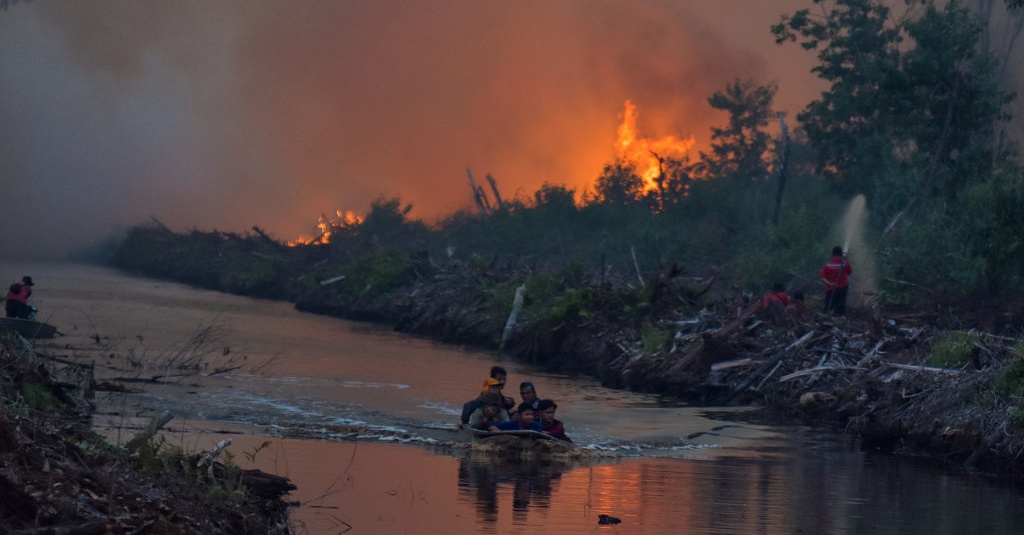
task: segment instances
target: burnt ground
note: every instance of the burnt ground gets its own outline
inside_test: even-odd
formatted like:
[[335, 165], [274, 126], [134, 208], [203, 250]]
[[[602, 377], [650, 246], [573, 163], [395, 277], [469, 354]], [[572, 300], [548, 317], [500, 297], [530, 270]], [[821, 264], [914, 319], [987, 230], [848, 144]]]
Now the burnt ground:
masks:
[[93, 535], [142, 533], [165, 534], [289, 534], [287, 492], [294, 487], [284, 478], [215, 461], [205, 462], [203, 453], [182, 452], [151, 439], [140, 440], [125, 448], [114, 447], [91, 430], [89, 405], [85, 400], [87, 379], [77, 384], [54, 382], [53, 361], [36, 353], [24, 340], [7, 333], [0, 333], [0, 497], [0, 532], [15, 534]]

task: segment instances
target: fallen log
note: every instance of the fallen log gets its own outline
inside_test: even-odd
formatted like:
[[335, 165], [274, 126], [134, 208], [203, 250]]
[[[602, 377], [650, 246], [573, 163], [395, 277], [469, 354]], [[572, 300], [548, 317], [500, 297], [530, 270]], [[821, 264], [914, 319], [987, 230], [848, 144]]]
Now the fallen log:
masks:
[[139, 448], [142, 444], [150, 439], [171, 420], [173, 419], [173, 415], [170, 411], [165, 409], [159, 416], [153, 418], [148, 427], [130, 440], [126, 446], [126, 448], [129, 452], [133, 452]]
[[964, 373], [962, 370], [958, 370], [942, 368], [894, 363], [887, 363], [887, 366], [902, 370], [915, 371], [920, 371], [943, 374], [956, 375]]
[[766, 362], [753, 373], [749, 374], [744, 380], [734, 387], [734, 393], [729, 400], [730, 404], [734, 403], [737, 398], [752, 385], [768, 373], [774, 373], [784, 357], [790, 351], [803, 344], [812, 337], [815, 331], [812, 329], [778, 353]]
[[671, 376], [686, 372], [703, 360], [703, 356], [709, 346], [728, 337], [758, 312], [761, 308], [761, 302], [754, 302], [742, 311], [739, 316], [721, 328], [713, 332], [702, 334], [700, 340], [680, 359], [668, 369], [666, 373]]
[[796, 371], [779, 378], [777, 382], [786, 382], [801, 377], [824, 371], [843, 370], [849, 370], [866, 371], [865, 368], [854, 366], [832, 365], [834, 366], [814, 366], [816, 367]]

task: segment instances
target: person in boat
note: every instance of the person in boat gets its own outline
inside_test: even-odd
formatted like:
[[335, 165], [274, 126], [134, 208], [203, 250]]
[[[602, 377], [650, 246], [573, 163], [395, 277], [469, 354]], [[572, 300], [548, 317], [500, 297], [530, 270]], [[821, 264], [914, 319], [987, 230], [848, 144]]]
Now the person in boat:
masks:
[[504, 383], [494, 378], [489, 378], [485, 380], [479, 396], [465, 403], [463, 406], [460, 419], [460, 427], [464, 426], [469, 424], [470, 418], [474, 411], [483, 406], [483, 398], [488, 395], [492, 394], [497, 395], [501, 400], [503, 397], [502, 390]]
[[520, 384], [521, 403], [528, 403], [535, 409], [537, 409], [539, 401], [536, 391], [535, 386], [532, 382], [526, 381]]
[[517, 409], [518, 418], [494, 425], [489, 426], [489, 431], [501, 431], [530, 430], [539, 432], [543, 432], [541, 425], [536, 419], [536, 415], [535, 410], [531, 404], [527, 403], [521, 403]]
[[[529, 404], [537, 411], [539, 400], [536, 392], [535, 385], [529, 381], [525, 381], [520, 384], [520, 388], [521, 404]], [[511, 414], [514, 419], [518, 416], [518, 411]]]
[[[492, 366], [490, 370], [489, 377], [498, 381], [503, 385], [507, 383], [507, 372], [503, 367], [497, 366]], [[517, 404], [511, 396], [502, 395], [502, 407], [508, 412], [512, 412]]]
[[15, 318], [28, 319], [32, 316], [33, 308], [28, 304], [28, 300], [32, 293], [33, 279], [29, 276], [24, 276], [21, 280], [12, 283], [6, 296], [5, 311], [7, 318]]
[[488, 394], [482, 397], [482, 405], [470, 415], [468, 424], [470, 428], [485, 431], [489, 429], [491, 425], [496, 425], [510, 420], [508, 413], [501, 406], [501, 396], [497, 394]]
[[537, 410], [539, 415], [541, 425], [543, 432], [554, 438], [568, 442], [572, 442], [571, 438], [565, 434], [564, 424], [555, 417], [557, 405], [552, 399], [545, 399], [539, 401]]

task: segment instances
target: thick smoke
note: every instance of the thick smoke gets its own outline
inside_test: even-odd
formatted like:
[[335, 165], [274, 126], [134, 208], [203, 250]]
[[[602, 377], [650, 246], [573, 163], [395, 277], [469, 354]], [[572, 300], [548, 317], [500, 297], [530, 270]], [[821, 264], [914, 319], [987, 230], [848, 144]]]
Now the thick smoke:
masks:
[[727, 0], [719, 2], [585, 0], [481, 2], [219, 0], [57, 2], [36, 0], [0, 12], [0, 74], [6, 85], [0, 95], [0, 185], [4, 194], [0, 257], [61, 255], [153, 218], [176, 230], [193, 228], [243, 232], [255, 224], [284, 240], [312, 231], [318, 215], [339, 210], [366, 211], [374, 198], [397, 196], [414, 206], [413, 215], [431, 221], [472, 204], [465, 169], [494, 176], [504, 196], [530, 195], [545, 182], [584, 190], [613, 158], [616, 129], [627, 98], [637, 105], [642, 135], [695, 137], [699, 149], [724, 118], [709, 108], [706, 98], [735, 78], [779, 83], [777, 107], [795, 113], [821, 89], [808, 71], [815, 58], [795, 46], [775, 46], [768, 26], [810, 1]]

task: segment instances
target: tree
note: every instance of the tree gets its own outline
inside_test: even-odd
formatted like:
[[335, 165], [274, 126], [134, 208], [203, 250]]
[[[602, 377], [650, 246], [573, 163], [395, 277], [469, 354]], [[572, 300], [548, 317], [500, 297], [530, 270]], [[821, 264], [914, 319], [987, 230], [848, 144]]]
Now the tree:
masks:
[[842, 195], [867, 194], [877, 213], [895, 215], [917, 200], [938, 193], [952, 200], [967, 180], [983, 180], [992, 173], [995, 125], [1006, 117], [1001, 111], [1010, 98], [996, 88], [992, 58], [979, 44], [981, 24], [958, 0], [938, 4], [929, 0], [907, 0], [911, 10], [899, 18], [877, 0], [812, 0], [823, 9], [818, 18], [802, 9], [772, 28], [777, 42], [798, 41], [808, 50], [818, 50], [819, 64], [813, 71], [832, 86], [797, 116], [815, 152], [817, 172], [833, 179]]
[[725, 128], [712, 127], [711, 154], [702, 153], [696, 170], [701, 177], [711, 179], [735, 176], [752, 180], [763, 180], [769, 176], [769, 161], [766, 156], [771, 139], [770, 135], [762, 130], [770, 121], [773, 115], [772, 105], [777, 89], [775, 84], [757, 86], [751, 81], [741, 81], [737, 79], [728, 85], [724, 91], [716, 91], [708, 100], [711, 107], [729, 113], [728, 123]]
[[637, 173], [635, 164], [616, 161], [615, 163], [606, 165], [595, 183], [596, 196], [596, 202], [603, 204], [620, 205], [634, 204], [642, 198], [644, 181]]
[[824, 0], [813, 0], [814, 4], [822, 5], [822, 15], [812, 16], [806, 8], [784, 18], [771, 29], [778, 43], [798, 40], [804, 49], [818, 51], [819, 64], [811, 70], [832, 86], [820, 98], [812, 102], [796, 117], [816, 151], [816, 171], [831, 178], [849, 194], [864, 190], [861, 180], [868, 175], [866, 171], [878, 168], [886, 153], [879, 148], [889, 143], [885, 134], [887, 118], [891, 115], [890, 104], [885, 101], [893, 70], [898, 69], [901, 35], [899, 29], [888, 26], [890, 9], [873, 0], [837, 0], [834, 7], [829, 8]]

